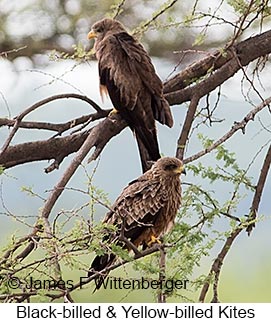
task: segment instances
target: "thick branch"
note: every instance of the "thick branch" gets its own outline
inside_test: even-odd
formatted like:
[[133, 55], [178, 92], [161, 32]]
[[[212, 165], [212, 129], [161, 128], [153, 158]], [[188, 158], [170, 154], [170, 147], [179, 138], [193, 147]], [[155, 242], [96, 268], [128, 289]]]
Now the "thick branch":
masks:
[[[178, 104], [191, 100], [193, 95], [196, 93], [201, 97], [209, 93], [235, 74], [243, 66], [245, 66], [257, 58], [267, 55], [271, 52], [271, 29], [269, 31], [247, 39], [231, 47], [225, 49], [225, 53], [221, 54], [223, 51], [217, 51], [213, 54], [189, 66], [164, 84], [164, 92], [171, 105]], [[193, 86], [189, 87], [187, 86], [201, 77], [205, 76], [210, 70], [214, 71], [213, 75]], [[237, 54], [238, 60], [235, 59], [235, 53]]]
[[59, 138], [53, 138], [48, 140], [44, 140], [32, 142], [28, 142], [20, 144], [13, 146], [9, 146], [0, 158], [0, 163], [3, 167], [8, 168], [29, 162], [37, 161], [54, 159], [60, 161], [65, 157], [72, 153], [76, 152], [83, 143], [88, 135], [87, 131], [71, 135]]
[[94, 159], [97, 158], [98, 150], [100, 153], [108, 141], [108, 138], [111, 138], [118, 134], [126, 125], [126, 123], [120, 119], [112, 121], [112, 118], [107, 118], [88, 131], [78, 133], [58, 138], [50, 138], [52, 139], [33, 142], [29, 142], [8, 147], [0, 159], [0, 164], [7, 168], [8, 168], [28, 162], [47, 160], [53, 159], [60, 162], [67, 156], [77, 151], [82, 145], [86, 139], [89, 133], [91, 133], [93, 139], [92, 143], [92, 147], [96, 147]]

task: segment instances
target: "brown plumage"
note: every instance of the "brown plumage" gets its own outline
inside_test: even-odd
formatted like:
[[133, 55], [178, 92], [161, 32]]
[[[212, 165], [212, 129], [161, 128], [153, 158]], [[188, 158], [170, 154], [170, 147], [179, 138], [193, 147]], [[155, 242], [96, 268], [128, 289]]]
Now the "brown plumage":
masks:
[[[152, 168], [128, 185], [122, 192], [113, 205], [111, 211], [107, 213], [103, 222], [104, 223], [117, 226], [117, 231], [106, 236], [104, 240], [110, 244], [114, 243], [121, 246], [126, 249], [131, 249], [129, 245], [120, 242], [120, 238], [121, 234], [135, 246], [146, 248], [154, 241], [170, 231], [173, 225], [176, 214], [181, 203], [181, 189], [180, 174], [184, 172], [184, 168], [182, 163], [178, 158], [163, 157], [153, 164]], [[90, 276], [110, 266], [115, 261], [116, 255], [108, 253], [101, 256], [96, 256], [92, 263], [89, 273]], [[96, 288], [100, 288], [102, 284], [104, 274], [96, 279]]]
[[149, 169], [150, 165], [149, 161], [155, 161], [160, 158], [159, 148], [158, 144], [155, 124], [155, 120], [170, 127], [173, 125], [173, 120], [168, 103], [163, 96], [163, 85], [156, 73], [150, 58], [143, 47], [133, 36], [129, 35], [121, 23], [112, 19], [104, 19], [94, 24], [91, 31], [88, 35], [88, 39], [96, 38], [94, 47], [99, 64], [100, 90], [102, 96], [108, 93], [115, 109], [121, 114], [135, 134], [139, 149], [143, 172]]

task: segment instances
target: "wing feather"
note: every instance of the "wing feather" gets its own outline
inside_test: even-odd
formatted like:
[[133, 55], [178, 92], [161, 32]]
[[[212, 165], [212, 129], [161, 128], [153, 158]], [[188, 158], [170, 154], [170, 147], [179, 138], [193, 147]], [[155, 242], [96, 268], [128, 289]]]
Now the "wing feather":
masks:
[[143, 172], [149, 169], [148, 161], [157, 161], [160, 157], [159, 148], [155, 124], [155, 119], [164, 124], [172, 127], [173, 121], [169, 106], [163, 95], [162, 83], [156, 73], [150, 58], [142, 45], [126, 32], [111, 33], [104, 38], [101, 42], [97, 43], [96, 51], [96, 55], [99, 61], [99, 71], [101, 88], [106, 87], [109, 95], [114, 107], [120, 112], [120, 114], [134, 132], [137, 139]]
[[[156, 72], [149, 56], [142, 45], [126, 32], [122, 32], [106, 37], [97, 51], [97, 56], [99, 60], [99, 65], [100, 83], [108, 87], [108, 91], [115, 108], [133, 110], [138, 99], [142, 96], [142, 92], [148, 90], [151, 102], [148, 108], [152, 108], [153, 117], [161, 123], [166, 124], [171, 127], [174, 124], [168, 103], [163, 96], [163, 86], [161, 81]], [[116, 89], [118, 93], [116, 98]]]
[[[118, 37], [115, 35], [109, 35], [105, 40], [97, 52], [97, 56], [99, 60], [99, 66], [100, 84], [107, 86], [110, 97], [116, 109], [125, 109], [132, 110], [135, 106], [142, 83], [138, 74], [129, 62], [129, 57], [119, 44]], [[115, 92], [117, 90], [119, 96], [115, 97]]]
[[[112, 224], [116, 225], [120, 228], [125, 218], [125, 236], [133, 241], [137, 239], [142, 232], [153, 225], [160, 211], [162, 210], [166, 203], [167, 198], [166, 193], [163, 189], [160, 182], [158, 180], [142, 179], [143, 175], [138, 180], [127, 186], [123, 191], [112, 207], [112, 211], [107, 214], [104, 220], [104, 223]], [[116, 235], [120, 235], [118, 231]]]
[[151, 107], [153, 111], [154, 118], [162, 124], [165, 124], [172, 128], [173, 124], [173, 120], [168, 102], [167, 102], [163, 96], [163, 85], [160, 79], [156, 73], [154, 67], [148, 54], [145, 50], [143, 46], [132, 37], [126, 33], [119, 33], [118, 36], [118, 41], [122, 48], [127, 54], [129, 58], [128, 62], [133, 74], [137, 74], [139, 79], [141, 80], [145, 88], [147, 88], [151, 95], [151, 101], [152, 99]]

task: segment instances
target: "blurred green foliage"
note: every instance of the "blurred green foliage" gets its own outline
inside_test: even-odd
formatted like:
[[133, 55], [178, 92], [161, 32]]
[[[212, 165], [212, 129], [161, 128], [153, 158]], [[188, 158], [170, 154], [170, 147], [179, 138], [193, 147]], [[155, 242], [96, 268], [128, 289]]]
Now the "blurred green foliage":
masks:
[[93, 23], [106, 16], [119, 19], [133, 33], [140, 37], [151, 55], [176, 60], [180, 59], [179, 55], [173, 53], [189, 48], [204, 49], [215, 46], [219, 47], [232, 37], [243, 14], [250, 13], [249, 17], [254, 23], [249, 28], [254, 28], [265, 23], [262, 18], [264, 14], [266, 20], [271, 11], [267, 4], [263, 5], [261, 1], [254, 1], [252, 6], [248, 8], [248, 3], [244, 1], [206, 1], [200, 0], [187, 2], [175, 0], [143, 0], [139, 1], [123, 0], [110, 1], [106, 0], [97, 1], [91, 0], [27, 0], [22, 2], [6, 0], [0, 0], [0, 53], [9, 53], [2, 56], [12, 60], [19, 56], [26, 56], [38, 63], [37, 54], [55, 50], [61, 52], [65, 52], [72, 55], [74, 46], [89, 49], [90, 45], [86, 36]]

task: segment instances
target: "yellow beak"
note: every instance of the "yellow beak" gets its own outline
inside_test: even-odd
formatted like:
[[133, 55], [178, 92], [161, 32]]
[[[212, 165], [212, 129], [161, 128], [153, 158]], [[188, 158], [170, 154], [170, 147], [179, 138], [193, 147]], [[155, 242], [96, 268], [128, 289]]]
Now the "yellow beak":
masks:
[[92, 39], [98, 36], [97, 35], [92, 29], [88, 34], [87, 38], [88, 36], [88, 39]]
[[184, 166], [181, 166], [174, 171], [174, 172], [178, 174], [185, 174], [186, 176], [186, 172]]

